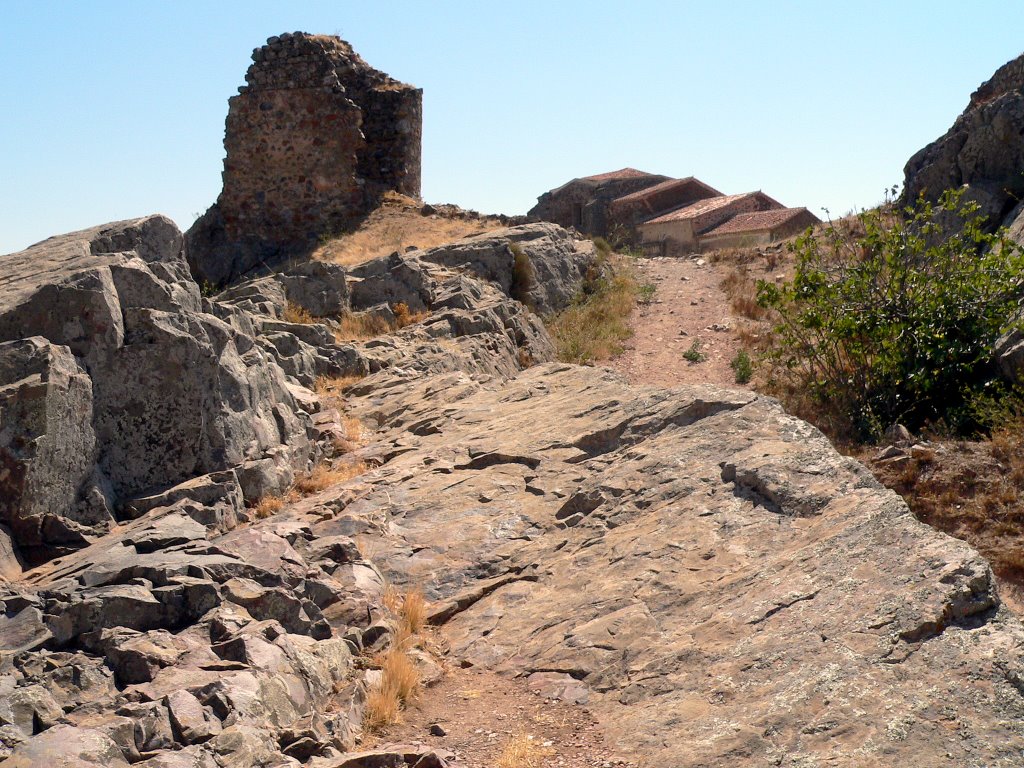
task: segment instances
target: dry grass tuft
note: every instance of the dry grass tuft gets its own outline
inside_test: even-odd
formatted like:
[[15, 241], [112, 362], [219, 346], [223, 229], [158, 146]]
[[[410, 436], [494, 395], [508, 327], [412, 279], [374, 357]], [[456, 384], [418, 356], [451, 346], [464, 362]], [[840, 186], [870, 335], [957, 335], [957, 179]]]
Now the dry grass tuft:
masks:
[[428, 638], [420, 636], [426, 625], [426, 604], [421, 589], [412, 589], [404, 594], [391, 585], [387, 585], [381, 602], [395, 620], [395, 625], [388, 648], [372, 657], [369, 664], [381, 670], [379, 683], [369, 691], [363, 723], [369, 731], [377, 731], [399, 720], [402, 709], [417, 696], [421, 684], [420, 675], [410, 654], [411, 649], [424, 643]]
[[407, 304], [400, 302], [393, 305], [392, 310], [395, 316], [397, 329], [401, 329], [413, 324], [420, 322], [429, 317], [430, 311], [411, 312]]
[[746, 267], [738, 266], [732, 268], [721, 281], [720, 287], [729, 299], [732, 310], [738, 315], [753, 320], [764, 320], [770, 316], [770, 310], [759, 305], [757, 299], [757, 283], [750, 275]]
[[401, 707], [401, 703], [394, 689], [381, 684], [371, 687], [367, 694], [367, 698], [363, 718], [364, 726], [368, 731], [376, 732], [399, 721]]
[[639, 287], [632, 270], [625, 259], [612, 263], [611, 275], [597, 276], [588, 282], [582, 295], [569, 307], [545, 321], [555, 343], [559, 359], [565, 362], [585, 364], [609, 359], [622, 351], [622, 343], [632, 335], [628, 320], [636, 305]]
[[430, 315], [429, 311], [412, 312], [406, 304], [400, 302], [393, 305], [392, 311], [395, 317], [394, 323], [381, 315], [365, 314], [348, 314], [340, 317], [335, 332], [336, 341], [340, 343], [372, 339], [401, 329], [409, 325], [422, 321]]
[[393, 325], [384, 317], [372, 314], [347, 314], [339, 317], [338, 326], [335, 330], [335, 337], [338, 342], [364, 340], [378, 337], [394, 330]]
[[520, 734], [513, 737], [506, 743], [496, 761], [496, 768], [539, 768], [543, 765], [545, 757], [552, 754], [552, 750], [537, 743], [532, 735]]
[[310, 471], [298, 476], [293, 483], [292, 490], [296, 495], [303, 496], [313, 494], [367, 472], [368, 466], [365, 462], [349, 462], [333, 466], [326, 463], [317, 465]]
[[446, 206], [439, 206], [436, 215], [424, 216], [420, 202], [393, 192], [386, 194], [379, 208], [368, 216], [355, 231], [327, 238], [314, 254], [315, 259], [351, 266], [413, 246], [423, 249], [441, 245], [506, 226], [498, 219], [479, 215], [462, 215], [445, 213]]
[[279, 496], [273, 495], [268, 495], [261, 498], [252, 508], [253, 513], [257, 519], [264, 519], [276, 513], [282, 509], [285, 503], [285, 499]]
[[299, 324], [313, 324], [318, 320], [307, 310], [303, 307], [288, 301], [283, 313], [283, 319], [285, 322]]

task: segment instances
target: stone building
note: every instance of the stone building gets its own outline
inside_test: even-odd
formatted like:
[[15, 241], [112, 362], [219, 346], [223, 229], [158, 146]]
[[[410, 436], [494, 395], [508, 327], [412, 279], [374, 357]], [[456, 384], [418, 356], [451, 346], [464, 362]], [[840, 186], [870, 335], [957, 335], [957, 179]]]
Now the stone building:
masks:
[[722, 193], [691, 176], [683, 179], [671, 179], [639, 191], [625, 195], [610, 202], [608, 213], [608, 232], [618, 231], [624, 234], [633, 231], [637, 225], [665, 211], [672, 210], [709, 198], [721, 197]]
[[800, 208], [786, 208], [738, 214], [699, 236], [700, 250], [704, 251], [718, 249], [748, 247], [769, 244], [798, 234], [821, 221], [805, 207]]
[[384, 193], [391, 190], [416, 198], [421, 194], [422, 90], [400, 82], [366, 64], [346, 41], [326, 35], [286, 34], [270, 38], [265, 46], [254, 50], [245, 85], [229, 101], [224, 143], [223, 189], [215, 205], [187, 232], [189, 263], [197, 280], [219, 286], [261, 265], [274, 263], [309, 249], [322, 234], [348, 228], [376, 207]]
[[820, 221], [805, 208], [790, 209], [760, 191], [728, 196], [692, 176], [675, 179], [626, 168], [618, 171], [575, 179], [540, 196], [529, 216], [575, 228], [587, 235], [613, 237], [615, 243], [638, 243], [649, 254], [678, 255], [740, 244], [758, 245], [791, 236]]
[[624, 168], [617, 171], [573, 179], [565, 184], [540, 196], [537, 204], [527, 213], [530, 218], [556, 223], [564, 227], [573, 227], [586, 234], [605, 237], [608, 233], [608, 210], [612, 201], [634, 192], [646, 189], [670, 180], [667, 176], [651, 174], [631, 168]]
[[667, 255], [690, 253], [700, 250], [699, 238], [702, 234], [711, 230], [740, 214], [751, 212], [783, 209], [781, 203], [758, 191], [749, 193], [708, 198], [650, 219], [638, 225], [641, 241], [645, 243], [664, 243], [663, 251]]

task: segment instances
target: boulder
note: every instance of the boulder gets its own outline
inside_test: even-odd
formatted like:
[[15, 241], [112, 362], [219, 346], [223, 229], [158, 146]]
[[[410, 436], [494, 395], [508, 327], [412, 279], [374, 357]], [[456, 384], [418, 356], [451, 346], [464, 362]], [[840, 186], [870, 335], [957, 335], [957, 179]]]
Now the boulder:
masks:
[[68, 725], [58, 725], [20, 744], [3, 764], [7, 768], [39, 768], [44, 765], [56, 768], [126, 768], [130, 765], [114, 740], [100, 731], [87, 728], [78, 728]]
[[905, 166], [904, 201], [911, 202], [922, 194], [933, 200], [946, 189], [968, 186], [968, 198], [977, 201], [993, 226], [1003, 223], [1011, 224], [1008, 215], [1024, 194], [1024, 68], [1024, 54], [1003, 66], [971, 96], [968, 106], [944, 135], [915, 154]]
[[422, 252], [419, 257], [426, 261], [464, 269], [476, 276], [497, 284], [506, 295], [524, 302], [540, 315], [547, 316], [565, 308], [580, 291], [587, 272], [597, 267], [596, 253], [591, 241], [578, 241], [566, 230], [554, 224], [543, 222], [513, 227], [468, 238]]
[[[62, 235], [0, 259], [6, 278], [0, 289], [0, 414], [5, 428], [0, 434], [0, 521], [10, 527], [16, 544], [30, 553], [33, 562], [83, 546], [109, 524], [119, 501], [270, 456], [304, 468], [312, 453], [309, 418], [292, 399], [283, 371], [256, 341], [256, 330], [242, 313], [228, 322], [209, 314], [184, 260], [181, 234], [166, 217], [152, 216]], [[339, 291], [337, 271], [310, 269], [296, 275], [298, 289], [327, 302], [326, 294]]]
[[[15, 542], [25, 549], [38, 549], [48, 544], [44, 524], [49, 517], [63, 515], [75, 522], [101, 530], [112, 518], [91, 515], [81, 505], [84, 490], [92, 475], [97, 441], [92, 427], [93, 397], [91, 381], [66, 347], [53, 344], [37, 335], [26, 339], [0, 344], [0, 510], [0, 519], [8, 526]], [[7, 574], [18, 565], [16, 551], [12, 550], [4, 559]]]

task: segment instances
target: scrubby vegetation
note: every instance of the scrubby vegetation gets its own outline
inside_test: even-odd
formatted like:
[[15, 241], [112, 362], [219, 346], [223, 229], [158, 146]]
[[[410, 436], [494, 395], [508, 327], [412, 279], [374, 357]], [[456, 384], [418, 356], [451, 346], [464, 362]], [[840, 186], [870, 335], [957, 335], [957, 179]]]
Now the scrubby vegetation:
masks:
[[378, 731], [398, 721], [403, 708], [413, 701], [420, 691], [421, 679], [411, 652], [417, 648], [430, 645], [430, 639], [424, 634], [426, 627], [426, 603], [422, 591], [414, 588], [403, 594], [389, 585], [383, 596], [382, 602], [389, 615], [391, 630], [390, 640], [387, 649], [374, 655], [370, 660], [370, 665], [380, 670], [379, 680], [368, 690], [363, 724], [372, 732]]
[[636, 306], [640, 288], [630, 261], [627, 257], [612, 254], [608, 243], [597, 237], [595, 241], [598, 262], [587, 276], [582, 289], [569, 307], [546, 320], [547, 327], [555, 343], [559, 359], [566, 362], [585, 364], [606, 360], [623, 351], [622, 343], [633, 334], [627, 321]]
[[888, 425], [901, 422], [913, 430], [932, 424], [961, 435], [979, 427], [976, 402], [998, 396], [996, 371], [991, 359], [993, 344], [1016, 318], [1024, 288], [1024, 251], [1001, 233], [987, 234], [976, 205], [962, 200], [958, 192], [947, 192], [936, 205], [923, 200], [902, 210], [890, 205], [859, 215], [859, 227], [835, 226], [800, 237], [792, 247], [796, 258], [794, 279], [780, 284], [758, 283], [758, 302], [776, 313], [777, 322], [770, 352], [776, 388], [792, 408], [837, 436], [866, 441], [877, 439]]
[[334, 331], [335, 339], [340, 343], [370, 339], [399, 330], [409, 325], [420, 322], [430, 316], [429, 311], [412, 312], [406, 303], [398, 302], [391, 306], [391, 310], [394, 320], [383, 315], [371, 313], [351, 313], [340, 316]]
[[753, 362], [749, 354], [746, 350], [740, 350], [730, 362], [730, 366], [733, 370], [735, 383], [740, 384], [745, 384], [749, 382], [753, 375]]

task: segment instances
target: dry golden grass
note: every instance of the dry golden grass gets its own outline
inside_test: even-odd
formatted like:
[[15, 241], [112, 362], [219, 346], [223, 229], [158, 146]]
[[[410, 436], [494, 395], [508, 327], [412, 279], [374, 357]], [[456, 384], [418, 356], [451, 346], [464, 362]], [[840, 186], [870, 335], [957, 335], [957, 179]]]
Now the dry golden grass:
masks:
[[392, 306], [392, 311], [396, 319], [393, 323], [386, 318], [379, 315], [363, 314], [350, 314], [341, 316], [338, 320], [338, 326], [335, 330], [335, 338], [340, 343], [371, 339], [400, 329], [423, 320], [429, 316], [429, 311], [411, 312], [408, 306], [404, 303], [399, 302]]
[[299, 324], [312, 324], [318, 321], [308, 310], [298, 305], [288, 302], [284, 310], [282, 318], [285, 322]]
[[347, 462], [337, 465], [331, 465], [326, 463], [317, 465], [310, 471], [297, 476], [292, 487], [293, 493], [299, 496], [303, 496], [313, 494], [362, 474], [369, 468], [365, 462]]
[[252, 508], [253, 513], [257, 519], [264, 519], [279, 511], [283, 508], [285, 501], [282, 497], [274, 495], [268, 495], [261, 498]]
[[752, 278], [747, 268], [743, 266], [736, 266], [731, 269], [721, 281], [720, 287], [729, 299], [732, 310], [739, 316], [754, 320], [763, 320], [769, 317], [771, 312], [757, 303], [757, 285], [756, 280]]
[[632, 335], [628, 320], [636, 306], [639, 286], [630, 266], [624, 259], [613, 263], [612, 274], [589, 281], [589, 290], [569, 307], [546, 321], [547, 328], [555, 343], [559, 359], [565, 362], [584, 364], [607, 360], [622, 351], [622, 343]]
[[354, 232], [343, 234], [329, 240], [314, 252], [314, 259], [352, 266], [413, 246], [423, 249], [439, 246], [462, 238], [495, 230], [504, 226], [498, 219], [487, 217], [470, 218], [445, 216], [440, 213], [433, 216], [422, 216], [420, 202], [395, 193], [388, 193], [380, 207], [366, 218]]
[[495, 763], [496, 768], [539, 768], [544, 764], [544, 758], [554, 752], [549, 748], [544, 747], [535, 740], [533, 736], [520, 734], [511, 738], [504, 746]]
[[376, 732], [399, 721], [401, 706], [401, 702], [392, 688], [381, 684], [371, 687], [367, 694], [367, 698], [363, 718], [364, 727], [371, 732]]
[[364, 726], [372, 732], [378, 731], [399, 720], [402, 709], [417, 696], [421, 684], [419, 672], [410, 654], [411, 649], [426, 642], [429, 639], [420, 635], [426, 624], [426, 604], [421, 590], [413, 589], [404, 594], [389, 584], [382, 595], [382, 604], [394, 618], [395, 624], [388, 647], [385, 651], [375, 654], [370, 660], [370, 664], [381, 671], [379, 683], [369, 691], [364, 719]]
[[374, 338], [393, 331], [394, 327], [387, 319], [378, 315], [366, 314], [347, 314], [340, 317], [338, 321], [338, 326], [335, 330], [335, 337], [338, 342], [356, 341]]

